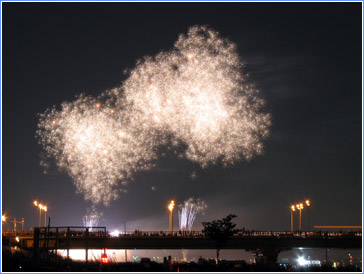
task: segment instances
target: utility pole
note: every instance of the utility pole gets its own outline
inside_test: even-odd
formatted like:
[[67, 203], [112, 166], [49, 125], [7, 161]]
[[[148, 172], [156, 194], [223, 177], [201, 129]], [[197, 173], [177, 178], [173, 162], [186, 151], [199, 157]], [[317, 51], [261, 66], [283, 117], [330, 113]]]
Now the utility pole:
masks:
[[24, 229], [24, 218], [21, 219], [21, 221], [17, 221], [15, 217], [14, 216], [14, 220], [9, 222], [12, 222], [14, 226], [14, 231], [16, 235], [17, 229], [17, 223], [18, 223], [22, 225], [22, 232]]

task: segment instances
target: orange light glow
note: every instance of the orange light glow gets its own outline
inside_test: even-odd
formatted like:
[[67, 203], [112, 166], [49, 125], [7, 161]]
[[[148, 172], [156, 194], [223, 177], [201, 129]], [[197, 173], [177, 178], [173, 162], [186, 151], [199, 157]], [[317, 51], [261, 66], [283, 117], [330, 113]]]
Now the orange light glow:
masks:
[[296, 208], [299, 210], [303, 209], [303, 204], [301, 203], [299, 204], [298, 205], [297, 203]]
[[175, 202], [174, 204], [174, 200], [172, 200], [168, 206], [169, 211], [171, 211], [172, 212], [174, 208]]

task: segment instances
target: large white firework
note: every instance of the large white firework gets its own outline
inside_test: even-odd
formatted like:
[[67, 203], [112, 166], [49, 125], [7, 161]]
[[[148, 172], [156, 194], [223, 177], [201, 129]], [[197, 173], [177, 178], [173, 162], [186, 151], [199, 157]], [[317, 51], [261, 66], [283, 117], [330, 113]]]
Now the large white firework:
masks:
[[179, 206], [179, 212], [178, 210], [179, 218], [179, 222], [180, 230], [183, 231], [191, 231], [192, 229], [193, 224], [198, 213], [203, 213], [207, 206], [205, 202], [199, 199], [189, 198], [188, 200], [184, 201], [184, 203], [180, 205]]
[[82, 95], [74, 101], [62, 103], [60, 110], [53, 106], [41, 115], [37, 135], [48, 156], [55, 159], [58, 167], [66, 172], [72, 177], [79, 192], [83, 193], [86, 200], [107, 205], [119, 195], [120, 191], [126, 191], [124, 186], [136, 172], [150, 169], [157, 158], [156, 152], [161, 145], [168, 145], [180, 156], [198, 163], [203, 167], [219, 162], [224, 165], [233, 164], [243, 159], [249, 160], [256, 154], [262, 153], [262, 140], [267, 137], [270, 124], [270, 115], [263, 111], [264, 101], [257, 96], [257, 91], [247, 84], [242, 73], [242, 64], [235, 45], [229, 41], [220, 37], [217, 32], [204, 26], [194, 26], [189, 29], [187, 35], [181, 35], [171, 50], [159, 53], [154, 57], [146, 57], [136, 63], [135, 68], [129, 71], [129, 76], [120, 87], [105, 92], [97, 98]]
[[244, 158], [250, 160], [253, 155], [262, 153], [262, 141], [268, 134], [268, 128], [270, 124], [270, 115], [262, 112], [264, 101], [257, 96], [257, 91], [246, 83], [242, 71], [242, 64], [234, 44], [225, 39], [220, 38], [218, 33], [204, 26], [194, 26], [189, 29], [187, 35], [181, 35], [171, 50], [166, 52], [162, 52], [153, 57], [146, 57], [138, 62], [135, 68], [129, 72], [129, 77], [122, 85], [120, 92], [125, 92], [126, 99], [141, 115], [141, 119], [147, 126], [173, 136], [175, 144], [183, 143], [186, 147], [184, 155], [190, 160], [200, 163], [203, 167], [220, 161], [225, 165], [234, 163]]
[[45, 113], [40, 115], [39, 129], [37, 133], [44, 148], [50, 156], [55, 158], [59, 169], [64, 170], [72, 177], [79, 193], [83, 193], [85, 198], [95, 204], [103, 203], [107, 205], [119, 195], [120, 191], [125, 191], [124, 185], [130, 180], [136, 171], [145, 170], [150, 168], [152, 160], [155, 156], [152, 148], [156, 146], [152, 142], [150, 136], [144, 136], [145, 132], [140, 132], [130, 121], [130, 109], [126, 108], [116, 112], [111, 105], [111, 99], [104, 103], [100, 99], [81, 95], [76, 101], [63, 103], [59, 111], [55, 107], [48, 109]]

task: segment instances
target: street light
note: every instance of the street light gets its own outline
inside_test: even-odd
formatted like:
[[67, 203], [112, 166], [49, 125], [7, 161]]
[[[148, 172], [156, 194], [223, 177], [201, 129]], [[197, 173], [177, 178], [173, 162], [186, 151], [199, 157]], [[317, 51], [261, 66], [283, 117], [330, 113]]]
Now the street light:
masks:
[[6, 216], [4, 215], [2, 215], [2, 223], [5, 222], [6, 222]]
[[295, 206], [293, 205], [291, 205], [291, 232], [293, 232], [293, 213], [295, 210]]
[[303, 203], [299, 203], [301, 204], [297, 204], [296, 207], [299, 211], [300, 212], [299, 225], [299, 230], [301, 233], [301, 227], [302, 221], [301, 223], [302, 219], [302, 210], [304, 207], [303, 208]]
[[309, 209], [311, 204], [310, 200], [306, 200], [305, 203], [308, 208], [308, 232], [310, 232], [310, 209]]
[[47, 225], [46, 217], [47, 211], [47, 206], [45, 206], [44, 205], [43, 210], [45, 214], [44, 217], [45, 215], [44, 222], [46, 228]]
[[46, 215], [47, 207], [46, 205], [42, 205], [42, 204], [35, 201], [34, 200], [34, 205], [36, 205], [37, 204], [39, 208], [40, 212], [39, 217], [39, 227], [41, 227], [41, 219], [42, 209], [45, 213], [45, 227], [46, 225]]
[[34, 225], [35, 219], [34, 208], [38, 207], [38, 203], [35, 199], [35, 201], [33, 201], [33, 232], [34, 230]]
[[168, 208], [170, 212], [169, 217], [169, 232], [172, 232], [173, 234], [173, 210], [175, 205], [174, 200], [173, 200], [169, 203]]
[[39, 227], [41, 227], [41, 212], [43, 208], [43, 205], [42, 204], [38, 204], [38, 206], [40, 210], [39, 213], [40, 211], [39, 220]]

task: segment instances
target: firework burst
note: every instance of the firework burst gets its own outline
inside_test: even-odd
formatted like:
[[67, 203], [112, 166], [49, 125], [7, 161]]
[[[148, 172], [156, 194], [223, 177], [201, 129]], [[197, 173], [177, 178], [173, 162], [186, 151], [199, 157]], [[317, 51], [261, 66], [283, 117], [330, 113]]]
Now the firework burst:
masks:
[[269, 114], [261, 112], [265, 102], [256, 96], [258, 91], [245, 83], [241, 70], [242, 66], [235, 44], [221, 38], [218, 33], [203, 26], [196, 26], [189, 29], [187, 35], [181, 35], [171, 50], [167, 52], [162, 52], [154, 57], [147, 57], [137, 63], [136, 67], [129, 72], [129, 77], [123, 84], [120, 90], [125, 91], [125, 98], [142, 116], [140, 120], [150, 128], [174, 136], [174, 144], [183, 143], [187, 148], [183, 155], [188, 159], [198, 163], [203, 167], [220, 161], [225, 165], [234, 163], [242, 159], [251, 159], [253, 155], [262, 153], [262, 144], [261, 140], [267, 137], [270, 120]]
[[90, 200], [95, 204], [103, 203], [107, 205], [119, 196], [120, 192], [126, 191], [124, 187], [135, 172], [148, 169], [152, 166], [151, 162], [155, 157], [153, 150], [154, 144], [131, 124], [127, 109], [117, 112], [110, 105], [101, 103], [99, 99], [82, 95], [76, 101], [63, 103], [60, 110], [53, 107], [40, 116], [39, 129], [37, 133], [44, 148], [50, 157], [55, 158], [59, 169], [67, 172], [73, 179], [78, 192], [83, 193], [86, 200]]
[[192, 229], [193, 224], [198, 213], [203, 213], [207, 206], [205, 202], [199, 199], [190, 198], [183, 203], [184, 204], [179, 205], [179, 212], [178, 210], [179, 218], [179, 222], [180, 230], [183, 231], [191, 231]]
[[83, 217], [83, 225], [90, 228], [90, 230], [91, 232], [93, 227], [97, 227], [101, 216], [102, 214], [98, 212], [97, 211], [94, 207], [91, 209], [87, 210], [87, 214]]
[[[136, 172], [150, 169], [155, 163], [158, 148], [163, 145], [171, 146], [180, 157], [184, 157], [205, 167], [219, 162], [225, 165], [233, 164], [243, 159], [249, 160], [256, 154], [262, 153], [262, 140], [267, 137], [270, 124], [270, 115], [263, 112], [264, 101], [257, 96], [257, 91], [247, 84], [242, 73], [242, 65], [234, 43], [220, 37], [216, 31], [203, 26], [194, 26], [189, 29], [187, 35], [180, 35], [172, 50], [160, 53], [153, 57], [146, 57], [136, 63], [136, 67], [128, 72], [128, 77], [120, 87], [105, 92], [97, 98], [81, 95], [75, 101], [63, 103], [60, 109], [53, 107], [41, 114], [37, 132], [37, 136], [49, 158], [53, 158], [60, 170], [66, 171], [72, 178], [78, 191], [95, 204], [103, 203], [107, 205], [113, 200], [117, 199], [120, 193], [126, 191], [125, 186], [133, 177]], [[185, 148], [181, 153], [181, 147]]]

